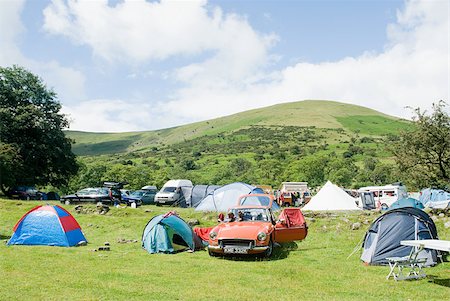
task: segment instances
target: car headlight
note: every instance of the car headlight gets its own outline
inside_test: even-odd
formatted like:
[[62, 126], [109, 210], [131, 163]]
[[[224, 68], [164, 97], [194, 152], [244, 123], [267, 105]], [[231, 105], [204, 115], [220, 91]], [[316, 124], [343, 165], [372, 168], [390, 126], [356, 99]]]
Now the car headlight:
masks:
[[259, 241], [263, 241], [266, 240], [267, 236], [268, 235], [264, 232], [260, 232], [259, 234], [258, 232], [257, 238]]
[[211, 231], [209, 235], [209, 236], [211, 240], [215, 240], [217, 237], [217, 233], [213, 231]]

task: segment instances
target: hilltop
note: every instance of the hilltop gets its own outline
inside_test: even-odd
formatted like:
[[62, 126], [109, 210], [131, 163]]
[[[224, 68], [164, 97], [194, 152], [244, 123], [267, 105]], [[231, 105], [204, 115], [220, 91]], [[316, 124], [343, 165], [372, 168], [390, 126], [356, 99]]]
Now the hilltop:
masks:
[[234, 132], [253, 127], [281, 128], [290, 127], [296, 127], [322, 129], [339, 129], [348, 135], [355, 133], [371, 136], [381, 136], [397, 132], [401, 129], [408, 127], [409, 123], [398, 118], [387, 115], [371, 109], [360, 106], [331, 101], [307, 100], [281, 104], [247, 111], [223, 117], [166, 129], [151, 131], [116, 133], [96, 133], [72, 131], [67, 131], [66, 135], [75, 141], [73, 151], [78, 155], [97, 155], [106, 154], [125, 153], [135, 151], [143, 151], [162, 145], [171, 145], [196, 138]]

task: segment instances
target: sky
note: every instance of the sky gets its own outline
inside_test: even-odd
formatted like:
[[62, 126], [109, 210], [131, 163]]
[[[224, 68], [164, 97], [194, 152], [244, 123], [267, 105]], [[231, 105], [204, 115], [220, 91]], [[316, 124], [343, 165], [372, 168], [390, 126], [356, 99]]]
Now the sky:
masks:
[[399, 1], [395, 0], [260, 0], [167, 1], [119, 0], [78, 1], [74, 0], [0, 0], [0, 67], [19, 65], [40, 76], [46, 84], [56, 92], [64, 113], [70, 119], [70, 129], [92, 132], [118, 132], [156, 130], [219, 117], [276, 104], [311, 99], [332, 100], [364, 106], [400, 118], [412, 118], [412, 108], [430, 109], [439, 100], [449, 101], [450, 73], [450, 41], [449, 28], [450, 2], [446, 0]]

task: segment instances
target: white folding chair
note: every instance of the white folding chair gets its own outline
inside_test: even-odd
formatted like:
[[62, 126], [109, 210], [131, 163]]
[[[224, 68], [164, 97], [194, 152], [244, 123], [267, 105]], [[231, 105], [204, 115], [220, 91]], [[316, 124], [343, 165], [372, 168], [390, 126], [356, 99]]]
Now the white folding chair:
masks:
[[414, 279], [418, 279], [426, 277], [426, 275], [422, 269], [425, 264], [427, 260], [426, 258], [417, 258], [419, 254], [423, 249], [422, 246], [418, 248], [412, 247], [411, 251], [409, 255], [404, 257], [392, 257], [386, 258], [388, 261], [390, 267], [390, 271], [386, 279], [388, 279], [392, 276], [396, 281], [401, 280]]

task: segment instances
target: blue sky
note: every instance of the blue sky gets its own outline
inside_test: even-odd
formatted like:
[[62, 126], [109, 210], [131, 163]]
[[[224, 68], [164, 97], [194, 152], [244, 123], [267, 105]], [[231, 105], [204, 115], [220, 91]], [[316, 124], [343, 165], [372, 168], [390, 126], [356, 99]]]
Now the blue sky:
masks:
[[391, 115], [408, 118], [413, 114], [406, 106], [430, 108], [432, 103], [449, 97], [449, 2], [445, 0], [407, 1], [282, 1], [140, 1], [25, 1], [1, 0], [0, 5], [0, 66], [21, 65], [42, 77], [45, 82], [57, 92], [65, 114], [71, 119], [71, 130], [115, 132], [159, 129], [212, 118], [279, 103], [310, 99], [327, 99], [366, 106]]

